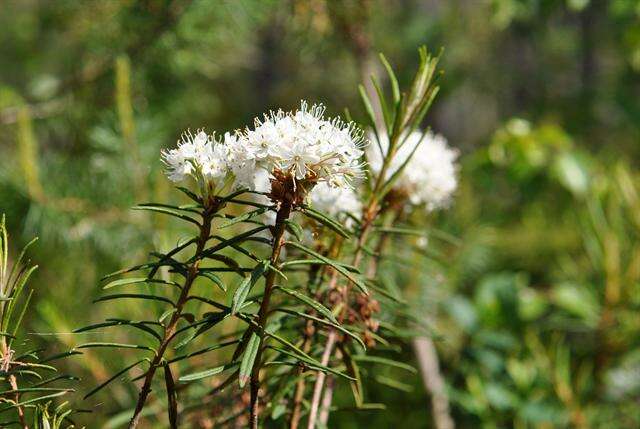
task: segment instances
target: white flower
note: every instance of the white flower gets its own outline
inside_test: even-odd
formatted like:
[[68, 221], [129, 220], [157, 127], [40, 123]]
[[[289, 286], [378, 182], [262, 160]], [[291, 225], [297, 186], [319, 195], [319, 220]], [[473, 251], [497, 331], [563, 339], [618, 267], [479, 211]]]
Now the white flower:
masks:
[[177, 182], [183, 181], [189, 177], [193, 177], [196, 181], [205, 180], [211, 183], [226, 176], [228, 172], [228, 165], [227, 160], [229, 156], [228, 146], [220, 142], [216, 141], [214, 137], [208, 135], [203, 131], [198, 131], [195, 136], [190, 131], [186, 131], [182, 136], [177, 148], [161, 152], [163, 160], [167, 166], [167, 174], [170, 180]]
[[257, 172], [263, 170], [268, 178], [276, 171], [290, 175], [298, 180], [310, 179], [320, 182], [329, 182], [335, 186], [343, 186], [348, 184], [352, 178], [361, 176], [363, 166], [360, 160], [364, 143], [361, 132], [352, 124], [347, 124], [337, 119], [329, 120], [324, 118], [324, 106], [314, 105], [308, 109], [307, 103], [303, 101], [299, 110], [292, 112], [277, 111], [265, 116], [262, 121], [256, 119], [254, 127], [225, 140], [230, 154], [229, 164], [236, 177], [236, 186], [257, 189], [266, 176]]
[[[443, 136], [429, 132], [414, 131], [405, 140], [396, 153], [386, 173], [386, 179], [390, 178], [405, 162], [416, 147], [415, 152], [395, 184], [395, 188], [401, 188], [406, 191], [412, 204], [424, 204], [429, 211], [448, 206], [452, 195], [457, 187], [457, 166], [455, 162], [459, 154], [457, 150], [449, 148], [446, 140]], [[380, 173], [383, 161], [383, 157], [377, 144], [371, 144], [367, 152], [367, 156], [370, 168], [374, 173]], [[385, 154], [388, 150], [389, 141], [381, 134], [380, 143]]]
[[309, 195], [309, 201], [314, 208], [335, 217], [339, 215], [348, 213], [358, 217], [362, 209], [362, 204], [353, 188], [345, 187], [333, 187], [326, 183], [320, 183], [313, 188]]

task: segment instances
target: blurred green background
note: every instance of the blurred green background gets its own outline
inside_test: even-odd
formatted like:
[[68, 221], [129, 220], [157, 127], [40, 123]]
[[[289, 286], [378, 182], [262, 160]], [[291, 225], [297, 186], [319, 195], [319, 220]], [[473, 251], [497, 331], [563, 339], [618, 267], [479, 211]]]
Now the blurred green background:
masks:
[[[112, 314], [109, 308], [91, 303], [100, 290], [99, 277], [116, 269], [142, 260], [145, 252], [175, 243], [181, 235], [169, 221], [127, 210], [135, 202], [175, 199], [158, 158], [160, 149], [174, 144], [184, 128], [226, 131], [242, 126], [271, 107], [294, 108], [302, 98], [326, 104], [330, 113], [340, 113], [346, 106], [356, 118], [361, 117], [356, 84], [381, 70], [376, 55], [383, 51], [405, 84], [416, 68], [416, 46], [425, 43], [434, 52], [444, 46], [442, 89], [426, 123], [461, 151], [460, 187], [452, 209], [430, 216], [414, 214], [414, 222], [438, 232], [418, 257], [420, 272], [408, 274], [390, 259], [384, 271], [431, 326], [454, 422], [460, 428], [640, 428], [640, 175], [640, 0], [218, 0], [144, 0], [3, 0], [0, 4], [0, 212], [6, 213], [15, 250], [37, 234], [41, 239], [31, 255], [40, 268], [33, 282], [36, 292], [26, 331], [58, 335], [33, 335], [30, 340], [60, 351], [83, 341], [69, 331]], [[429, 396], [419, 377], [388, 373], [406, 393], [372, 381], [365, 387], [370, 401], [387, 403], [387, 411], [339, 412], [331, 416], [330, 427], [435, 428]], [[74, 406], [95, 409], [88, 427], [117, 427], [118, 413], [129, 408], [136, 390], [122, 382], [85, 404], [76, 396]], [[65, 362], [71, 372], [82, 376], [85, 391], [122, 366], [122, 357], [102, 352]], [[401, 349], [404, 360], [416, 363], [409, 340]], [[338, 395], [348, 403], [348, 391]]]

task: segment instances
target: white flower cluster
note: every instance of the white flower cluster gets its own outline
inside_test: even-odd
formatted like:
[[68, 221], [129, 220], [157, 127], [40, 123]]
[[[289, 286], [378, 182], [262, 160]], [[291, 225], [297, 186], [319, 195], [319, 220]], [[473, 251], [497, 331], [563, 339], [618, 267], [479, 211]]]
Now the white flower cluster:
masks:
[[309, 195], [309, 199], [312, 206], [316, 209], [335, 217], [339, 215], [348, 213], [358, 217], [361, 213], [362, 209], [362, 204], [355, 190], [351, 188], [343, 187], [332, 187], [325, 183], [320, 183], [313, 188]]
[[182, 136], [177, 148], [162, 152], [162, 157], [168, 168], [167, 173], [169, 179], [175, 182], [180, 182], [191, 176], [197, 179], [201, 177], [209, 181], [214, 181], [225, 177], [228, 170], [226, 162], [228, 150], [226, 146], [220, 142], [216, 141], [214, 137], [208, 135], [203, 131], [198, 131], [195, 136], [190, 131], [186, 131]]
[[168, 167], [168, 176], [172, 181], [179, 182], [191, 176], [209, 181], [218, 180], [232, 173], [237, 187], [243, 187], [262, 192], [269, 191], [269, 181], [275, 172], [293, 177], [297, 180], [308, 179], [318, 183], [325, 182], [334, 187], [348, 186], [352, 178], [362, 176], [363, 165], [360, 160], [363, 154], [364, 141], [361, 133], [352, 123], [345, 123], [338, 119], [325, 119], [323, 105], [314, 105], [310, 107], [303, 101], [299, 110], [292, 112], [272, 112], [261, 121], [256, 119], [254, 128], [231, 134], [227, 132], [221, 142], [201, 131], [194, 136], [189, 132], [184, 134], [176, 149], [163, 152], [163, 158]]
[[357, 128], [338, 119], [325, 119], [323, 105], [313, 105], [310, 109], [304, 100], [299, 110], [292, 112], [272, 112], [261, 121], [256, 119], [254, 129], [249, 128], [229, 139], [229, 164], [236, 177], [238, 186], [259, 189], [264, 182], [265, 172], [267, 176], [276, 171], [289, 174], [297, 180], [310, 179], [319, 182], [326, 182], [334, 186], [347, 186], [351, 179], [362, 175], [362, 164], [360, 160], [364, 143], [361, 133]]
[[[442, 135], [415, 131], [407, 137], [402, 145], [398, 150], [387, 171], [386, 179], [390, 178], [406, 161], [418, 144], [418, 147], [395, 184], [395, 188], [401, 188], [407, 192], [411, 203], [416, 205], [424, 204], [429, 211], [448, 206], [451, 197], [457, 186], [457, 166], [455, 162], [458, 156], [458, 151], [448, 147], [447, 141]], [[383, 161], [383, 157], [377, 144], [370, 144], [367, 154], [370, 169], [375, 173], [380, 173]], [[380, 143], [384, 152], [388, 150], [389, 143], [387, 139], [381, 136]]]

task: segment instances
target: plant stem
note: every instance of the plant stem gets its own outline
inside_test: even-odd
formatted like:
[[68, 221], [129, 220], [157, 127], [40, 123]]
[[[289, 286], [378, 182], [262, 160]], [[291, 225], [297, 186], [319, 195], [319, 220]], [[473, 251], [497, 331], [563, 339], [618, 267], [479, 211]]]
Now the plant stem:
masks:
[[[270, 301], [275, 280], [276, 270], [280, 268], [278, 263], [283, 243], [285, 228], [285, 222], [290, 216], [292, 209], [292, 202], [284, 200], [281, 205], [277, 213], [273, 234], [273, 241], [270, 262], [271, 267], [266, 276], [264, 293], [260, 308], [257, 317], [257, 322], [260, 330], [264, 331], [268, 317]], [[258, 429], [259, 411], [259, 403], [260, 375], [261, 364], [264, 341], [264, 334], [262, 331], [260, 342], [252, 370], [250, 382], [251, 397], [250, 410], [250, 427], [253, 429]]]
[[[2, 352], [2, 367], [3, 371], [8, 372], [11, 368], [11, 363], [13, 352], [7, 344], [5, 337], [0, 338], [0, 345]], [[17, 392], [19, 388], [15, 375], [9, 375], [8, 379], [10, 386], [12, 390], [16, 391], [14, 398], [15, 403], [18, 404], [20, 403], [20, 396]], [[24, 429], [29, 429], [25, 419], [25, 415], [22, 406], [17, 406], [16, 408], [20, 425]], [[4, 301], [3, 306], [4, 308]]]
[[202, 215], [203, 221], [197, 243], [197, 247], [194, 261], [190, 264], [186, 278], [179, 297], [175, 307], [176, 309], [169, 322], [164, 329], [163, 338], [146, 374], [144, 380], [135, 409], [133, 416], [129, 424], [129, 429], [136, 428], [139, 422], [140, 416], [150, 392], [153, 378], [157, 369], [162, 366], [162, 362], [164, 358], [164, 354], [176, 331], [178, 323], [181, 317], [183, 308], [188, 299], [190, 289], [198, 274], [198, 270], [201, 259], [201, 255], [205, 247], [211, 232], [211, 222], [216, 209], [215, 207], [206, 208]]
[[[308, 422], [308, 429], [314, 429], [315, 427], [319, 408], [326, 375], [324, 372], [319, 372], [315, 382], [312, 400]], [[333, 352], [333, 349], [337, 340], [337, 335], [335, 330], [331, 330], [327, 339], [321, 361], [322, 365], [326, 366], [328, 363]]]
[[329, 376], [326, 381], [326, 387], [321, 406], [320, 410], [319, 419], [320, 423], [322, 427], [326, 427], [328, 420], [333, 397], [333, 395], [335, 384], [335, 377]]
[[[302, 405], [304, 397], [306, 384], [306, 380], [302, 375], [301, 368], [298, 372], [299, 379], [296, 384], [296, 388], [294, 396], [294, 404], [289, 427], [292, 429], [297, 429], [302, 415]], [[303, 333], [304, 340], [302, 348], [305, 353], [309, 352], [311, 348], [311, 340], [313, 335], [312, 330], [315, 324], [311, 319], [306, 322], [306, 328]], [[338, 257], [342, 249], [343, 239], [339, 236], [337, 236], [328, 252], [328, 256], [334, 258]], [[321, 282], [327, 271], [330, 271], [327, 266], [323, 266], [318, 274], [313, 267], [309, 271], [316, 274], [310, 274], [309, 285], [315, 285], [317, 278]], [[337, 273], [333, 270], [328, 288], [329, 291], [334, 287], [337, 281]], [[318, 288], [315, 295], [316, 300], [321, 300], [322, 289]]]
[[[23, 429], [29, 429], [25, 419], [25, 415], [22, 406], [18, 406], [17, 411], [20, 424]], [[12, 390], [17, 391], [18, 389], [17, 379], [13, 374], [9, 378], [9, 382]], [[15, 393], [14, 399], [16, 404], [20, 403], [20, 397], [19, 393]]]
[[[382, 190], [387, 179], [387, 171], [389, 170], [391, 162], [397, 151], [397, 146], [402, 133], [396, 131], [389, 139], [389, 151], [385, 156], [379, 173], [374, 183], [370, 198], [363, 212], [360, 235], [358, 241], [352, 264], [357, 267], [361, 262], [364, 255], [363, 249], [373, 226], [374, 221], [380, 213], [381, 209]], [[308, 424], [307, 429], [315, 429], [325, 378], [324, 374], [319, 374], [314, 387], [314, 393], [311, 404]], [[327, 343], [321, 364], [327, 365], [332, 354], [338, 335], [335, 329], [331, 328], [328, 335]], [[341, 323], [348, 309], [348, 299], [350, 288], [348, 283], [344, 289], [343, 296], [344, 307], [340, 315], [339, 320]], [[404, 126], [399, 126], [400, 130], [404, 129]], [[326, 359], [323, 358], [326, 353]]]
[[[357, 244], [357, 248], [353, 260], [353, 265], [357, 267], [361, 262], [364, 255], [363, 249], [378, 211], [377, 199], [372, 198], [368, 208], [364, 211], [361, 233]], [[319, 372], [314, 387], [307, 428], [310, 429], [315, 429], [319, 409], [323, 390], [326, 377], [325, 373]], [[333, 353], [334, 347], [337, 341], [338, 334], [336, 330], [332, 328], [328, 332], [327, 340], [321, 361], [321, 365], [327, 365]], [[344, 308], [339, 317], [341, 323], [346, 313], [349, 288], [345, 287], [343, 295]]]

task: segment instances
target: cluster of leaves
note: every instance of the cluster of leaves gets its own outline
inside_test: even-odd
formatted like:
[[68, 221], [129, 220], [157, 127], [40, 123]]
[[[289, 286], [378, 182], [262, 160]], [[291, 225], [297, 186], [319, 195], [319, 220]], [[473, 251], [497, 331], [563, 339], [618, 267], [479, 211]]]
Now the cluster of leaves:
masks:
[[30, 427], [59, 429], [75, 427], [70, 419], [73, 410], [68, 408], [64, 402], [52, 411], [52, 400], [73, 391], [70, 387], [58, 387], [61, 383], [76, 380], [73, 376], [58, 373], [52, 362], [74, 353], [70, 352], [48, 357], [42, 357], [43, 350], [29, 349], [29, 342], [20, 331], [21, 324], [29, 306], [33, 292], [28, 285], [28, 280], [38, 266], [31, 266], [25, 258], [27, 249], [36, 239], [28, 243], [13, 264], [9, 264], [9, 249], [8, 236], [3, 215], [0, 224], [0, 383], [2, 387], [0, 394], [0, 427], [20, 426], [25, 429]]

